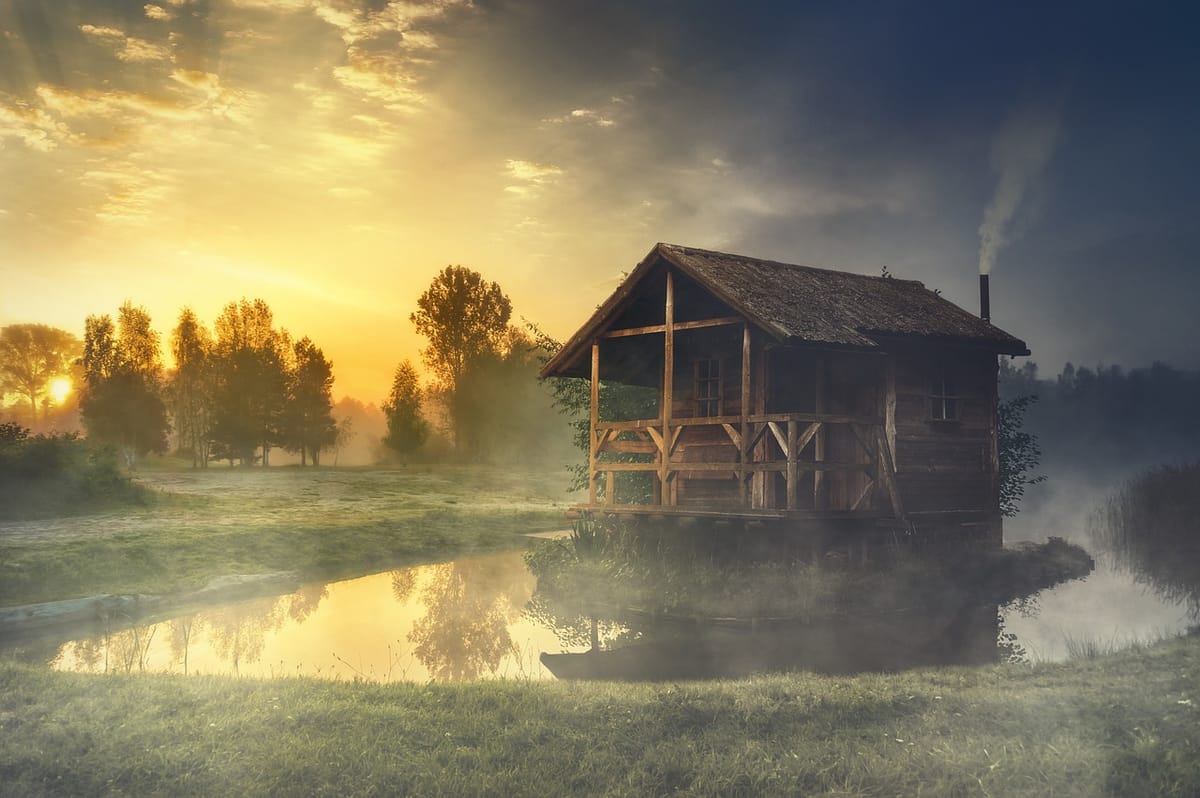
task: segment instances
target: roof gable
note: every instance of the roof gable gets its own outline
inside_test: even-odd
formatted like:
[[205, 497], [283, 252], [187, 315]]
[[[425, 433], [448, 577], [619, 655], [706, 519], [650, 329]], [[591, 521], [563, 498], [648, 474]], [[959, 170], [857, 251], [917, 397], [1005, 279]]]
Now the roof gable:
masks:
[[808, 267], [695, 248], [658, 243], [610, 297], [542, 370], [543, 375], [560, 375], [576, 366], [585, 345], [604, 332], [636, 293], [641, 282], [661, 263], [674, 266], [760, 329], [784, 343], [806, 343], [867, 349], [879, 349], [881, 337], [919, 337], [985, 347], [998, 353], [1024, 355], [1029, 351], [1022, 341], [952, 303], [919, 282]]

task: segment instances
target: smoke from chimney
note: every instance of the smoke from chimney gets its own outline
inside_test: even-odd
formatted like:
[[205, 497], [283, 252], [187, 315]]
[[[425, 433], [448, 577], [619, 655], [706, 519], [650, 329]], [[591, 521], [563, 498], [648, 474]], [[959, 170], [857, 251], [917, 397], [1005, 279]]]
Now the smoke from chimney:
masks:
[[978, 231], [980, 237], [979, 270], [982, 275], [990, 273], [999, 252], [1012, 238], [1012, 221], [1028, 189], [1038, 178], [1054, 152], [1060, 128], [1060, 113], [1055, 109], [1030, 106], [1013, 115], [993, 138], [991, 158], [992, 169], [999, 177], [993, 197], [986, 209]]

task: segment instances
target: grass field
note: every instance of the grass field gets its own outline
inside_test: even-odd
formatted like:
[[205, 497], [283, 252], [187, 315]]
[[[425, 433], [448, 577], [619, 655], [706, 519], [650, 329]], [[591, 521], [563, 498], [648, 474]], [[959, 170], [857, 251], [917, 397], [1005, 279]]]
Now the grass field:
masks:
[[216, 576], [292, 570], [311, 578], [347, 577], [414, 563], [523, 545], [522, 533], [561, 528], [571, 496], [566, 493], [567, 475], [559, 470], [533, 472], [469, 466], [413, 467], [392, 469], [210, 469], [206, 471], [145, 471], [137, 479], [156, 493], [150, 504], [91, 515], [42, 520], [0, 522], [0, 607], [107, 593], [158, 593], [197, 587]]
[[858, 677], [772, 676], [733, 682], [657, 684], [479, 682], [460, 685], [382, 685], [285, 679], [268, 681], [166, 676], [84, 676], [0, 664], [0, 795], [569, 795], [1101, 796], [1194, 796], [1200, 793], [1200, 638], [1194, 636], [1067, 664], [938, 669]]

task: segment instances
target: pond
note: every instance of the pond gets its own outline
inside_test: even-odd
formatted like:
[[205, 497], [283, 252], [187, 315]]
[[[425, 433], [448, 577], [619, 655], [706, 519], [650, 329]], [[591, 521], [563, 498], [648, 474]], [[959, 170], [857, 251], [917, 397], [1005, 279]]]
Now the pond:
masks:
[[62, 644], [51, 663], [59, 670], [92, 672], [131, 671], [237, 675], [258, 677], [305, 676], [347, 680], [398, 681], [463, 680], [480, 678], [543, 679], [550, 675], [538, 660], [541, 651], [560, 649], [554, 631], [523, 617], [536, 582], [518, 551], [396, 570], [344, 581], [308, 586], [289, 594], [240, 602], [145, 626], [136, 626]]
[[348, 680], [429, 682], [495, 678], [526, 680], [565, 678], [673, 679], [745, 676], [756, 672], [804, 669], [822, 672], [899, 669], [923, 665], [987, 663], [1022, 651], [1030, 661], [1061, 660], [1088, 643], [1109, 649], [1184, 631], [1190, 621], [1186, 604], [1161, 598], [1102, 560], [1094, 572], [1005, 607], [981, 602], [950, 606], [943, 612], [900, 610], [803, 622], [784, 620], [698, 622], [693, 618], [610, 616], [596, 626], [603, 654], [591, 654], [588, 629], [534, 601], [537, 582], [519, 551], [402, 569], [349, 580], [303, 587], [295, 592], [219, 606], [158, 623], [110, 630], [59, 645], [51, 657], [54, 669], [85, 672], [158, 672], [259, 677], [300, 676]]

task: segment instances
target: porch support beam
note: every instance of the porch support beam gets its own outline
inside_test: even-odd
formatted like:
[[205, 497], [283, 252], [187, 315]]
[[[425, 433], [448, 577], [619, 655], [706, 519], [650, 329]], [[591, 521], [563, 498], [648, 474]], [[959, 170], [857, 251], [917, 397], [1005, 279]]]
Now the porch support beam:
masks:
[[664, 343], [663, 388], [661, 392], [663, 426], [662, 431], [662, 439], [665, 444], [660, 462], [659, 481], [661, 488], [663, 505], [673, 505], [670, 483], [671, 467], [671, 456], [675, 441], [671, 433], [671, 420], [673, 400], [674, 360], [674, 291], [672, 270], [668, 268], [666, 272], [664, 319], [663, 329]]
[[748, 323], [744, 323], [742, 340], [740, 408], [741, 414], [740, 433], [736, 442], [739, 450], [739, 463], [741, 467], [738, 474], [740, 504], [744, 507], [749, 507], [749, 486], [747, 482], [745, 466], [749, 459], [750, 449], [749, 439], [750, 435], [750, 426], [749, 421], [750, 411], [751, 331]]
[[[815, 413], [819, 415], [824, 413], [826, 408], [826, 361], [824, 356], [818, 356], [815, 363], [814, 384], [814, 405]], [[817, 510], [827, 509], [828, 503], [828, 489], [824, 473], [818, 470], [814, 473], [813, 488], [814, 492], [813, 501], [813, 507]], [[821, 463], [826, 457], [826, 436], [823, 429], [818, 429], [816, 435], [814, 449], [814, 462]]]
[[599, 444], [597, 436], [597, 430], [599, 423], [599, 392], [600, 348], [599, 341], [595, 340], [592, 344], [591, 359], [590, 410], [589, 452], [589, 504], [593, 505], [597, 504], [597, 460]]

